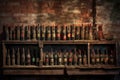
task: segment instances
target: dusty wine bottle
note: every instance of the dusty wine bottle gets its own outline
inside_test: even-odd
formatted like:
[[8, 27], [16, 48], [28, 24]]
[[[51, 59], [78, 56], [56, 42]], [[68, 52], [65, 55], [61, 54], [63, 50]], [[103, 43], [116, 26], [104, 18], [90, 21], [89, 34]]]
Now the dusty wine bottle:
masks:
[[21, 28], [21, 40], [24, 40], [25, 36], [24, 31], [24, 26], [23, 25], [19, 28]]
[[75, 28], [73, 24], [71, 27], [71, 40], [75, 40]]
[[26, 57], [27, 57], [27, 65], [31, 65], [31, 57], [29, 49], [28, 49]]
[[68, 56], [68, 65], [72, 65], [73, 58], [71, 57], [73, 56], [71, 51], [69, 51]]
[[89, 29], [87, 23], [85, 26], [85, 31], [84, 36], [85, 34], [84, 39], [87, 40], [88, 40]]
[[25, 65], [25, 51], [23, 47], [21, 57], [21, 64], [24, 65]]
[[75, 29], [75, 40], [79, 40], [80, 38], [80, 30], [79, 26], [76, 26]]
[[67, 28], [66, 32], [67, 30], [67, 40], [71, 40], [71, 34], [70, 33], [71, 29], [70, 31], [70, 26], [65, 27]]
[[55, 26], [52, 26], [52, 40], [55, 40], [56, 38], [55, 30]]
[[99, 25], [98, 28], [98, 38], [99, 40], [103, 40], [104, 38], [102, 27], [102, 25]]
[[77, 56], [77, 52], [75, 47], [73, 55], [73, 65], [77, 65], [77, 58], [78, 60]]
[[96, 50], [96, 64], [100, 64], [100, 53], [98, 47]]
[[45, 26], [43, 26], [41, 27], [42, 31], [41, 29], [42, 37], [41, 35], [43, 41], [44, 39], [45, 41], [45, 30], [46, 32]]
[[82, 56], [81, 51], [82, 50], [78, 49], [78, 65], [81, 65], [82, 63]]
[[36, 30], [34, 25], [32, 28], [33, 37], [32, 35], [34, 41], [35, 39], [36, 41]]
[[66, 26], [63, 26], [63, 40], [66, 40]]
[[58, 53], [59, 52], [55, 51], [54, 56], [54, 65], [58, 65]]
[[12, 40], [15, 40], [16, 38], [15, 27], [13, 27], [12, 34]]
[[84, 37], [85, 32], [84, 25], [82, 25], [81, 30], [81, 39], [84, 40], [84, 39], [85, 35]]
[[85, 50], [84, 49], [83, 56], [83, 65], [87, 65], [87, 55]]
[[15, 51], [13, 47], [12, 52], [12, 65], [15, 65]]
[[47, 40], [51, 40], [51, 26], [48, 26], [47, 33]]
[[9, 37], [11, 41], [12, 39], [12, 29], [13, 28], [9, 27]]
[[66, 65], [67, 65], [67, 61], [68, 63], [67, 58], [67, 54], [69, 54], [65, 51], [64, 50], [63, 59], [63, 64]]
[[61, 36], [61, 27], [59, 26], [57, 26], [56, 32], [57, 36], [57, 40], [60, 40]]
[[62, 54], [60, 50], [58, 53], [58, 65], [62, 65]]
[[92, 25], [90, 23], [89, 28], [89, 40], [93, 40], [93, 34]]
[[91, 64], [94, 65], [95, 63], [95, 50], [93, 49], [91, 49]]
[[50, 56], [50, 65], [54, 65], [54, 58], [52, 49], [50, 54], [49, 52]]
[[105, 55], [104, 60], [104, 64], [108, 64], [108, 59], [109, 59], [108, 55], [108, 51], [109, 50], [105, 49]]
[[17, 65], [20, 65], [20, 51], [18, 47], [17, 50]]
[[30, 40], [30, 35], [31, 31], [30, 30], [30, 26], [26, 26], [26, 40]]
[[36, 28], [37, 34], [37, 40], [40, 40], [40, 28], [39, 24]]
[[10, 55], [10, 51], [11, 50], [7, 49], [7, 54], [6, 59], [6, 63], [8, 66], [11, 65], [11, 60]]
[[16, 29], [17, 33], [17, 40], [20, 40], [20, 27], [18, 26], [16, 27], [17, 31]]

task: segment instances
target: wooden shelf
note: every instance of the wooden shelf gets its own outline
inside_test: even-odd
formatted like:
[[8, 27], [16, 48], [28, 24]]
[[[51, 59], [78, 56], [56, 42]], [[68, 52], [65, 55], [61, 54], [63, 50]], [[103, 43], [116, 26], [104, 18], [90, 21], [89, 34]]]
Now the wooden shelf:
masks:
[[21, 68], [28, 69], [48, 69], [46, 68], [51, 69], [65, 69], [63, 68], [72, 69], [120, 69], [120, 66], [110, 65], [97, 65], [83, 66], [85, 65], [77, 66], [69, 66], [61, 65], [47, 66], [43, 66], [45, 65], [41, 66], [30, 65], [26, 66], [17, 65], [13, 66], [5, 66], [2, 68], [7, 69], [21, 69], [19, 68], [23, 69]]
[[115, 41], [110, 41], [102, 40], [104, 41], [96, 40], [52, 40], [54, 41], [50, 40], [43, 41], [37, 40], [8, 40], [10, 41], [3, 40], [2, 43], [9, 44], [38, 44], [40, 42], [44, 44], [89, 44], [87, 43], [94, 44], [114, 44], [117, 42]]

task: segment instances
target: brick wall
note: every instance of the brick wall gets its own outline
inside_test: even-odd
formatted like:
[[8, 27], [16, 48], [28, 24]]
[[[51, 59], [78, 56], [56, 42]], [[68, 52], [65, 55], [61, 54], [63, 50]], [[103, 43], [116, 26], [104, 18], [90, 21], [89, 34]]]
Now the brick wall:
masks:
[[114, 38], [120, 40], [120, 1], [118, 0], [104, 0], [106, 1], [102, 0], [97, 0], [96, 3], [97, 7], [96, 5], [96, 23], [99, 24], [103, 24], [103, 29], [105, 34], [110, 33], [108, 34], [113, 34]]
[[77, 24], [81, 23], [92, 22], [92, 0], [14, 0], [8, 1], [6, 0], [0, 3], [0, 12], [1, 10], [0, 17], [0, 23], [1, 25], [6, 24], [38, 24], [38, 23], [47, 25], [60, 24]]

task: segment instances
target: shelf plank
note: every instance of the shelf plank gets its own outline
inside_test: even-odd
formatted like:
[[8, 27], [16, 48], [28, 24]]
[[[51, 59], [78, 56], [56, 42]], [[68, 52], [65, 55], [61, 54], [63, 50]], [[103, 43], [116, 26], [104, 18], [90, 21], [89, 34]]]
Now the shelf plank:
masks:
[[102, 40], [104, 41], [96, 40], [52, 40], [54, 41], [50, 40], [43, 41], [37, 40], [7, 40], [9, 41], [3, 40], [2, 43], [9, 44], [39, 44], [37, 43], [42, 42], [44, 44], [89, 44], [87, 43], [94, 44], [114, 44], [117, 42], [113, 40], [112, 41]]

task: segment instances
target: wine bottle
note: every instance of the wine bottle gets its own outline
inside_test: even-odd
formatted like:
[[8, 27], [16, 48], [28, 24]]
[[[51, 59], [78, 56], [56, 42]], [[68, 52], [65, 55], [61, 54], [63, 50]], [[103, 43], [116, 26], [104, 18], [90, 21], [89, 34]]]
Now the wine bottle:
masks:
[[50, 65], [54, 65], [54, 58], [52, 49], [50, 54], [49, 52], [50, 56]]
[[73, 55], [73, 65], [77, 65], [77, 52], [75, 47]]
[[23, 47], [21, 57], [21, 64], [24, 65], [25, 65], [25, 49]]
[[17, 50], [17, 65], [20, 65], [20, 51], [18, 47]]
[[108, 63], [108, 58], [109, 60], [108, 54], [108, 50], [106, 48], [105, 51], [104, 63], [105, 64], [107, 65]]
[[79, 40], [80, 38], [80, 30], [79, 26], [76, 26], [75, 29], [75, 40]]
[[8, 66], [11, 65], [11, 61], [10, 54], [10, 50], [8, 48], [7, 52], [6, 61], [6, 63]]
[[85, 49], [83, 52], [83, 65], [87, 65], [87, 55]]
[[39, 55], [37, 50], [35, 50], [35, 54], [36, 64], [38, 66], [40, 62], [40, 60]]
[[43, 26], [41, 27], [42, 31], [41, 29], [42, 37], [41, 35], [43, 41], [44, 39], [45, 41], [45, 30], [46, 32], [45, 26]]
[[62, 54], [60, 50], [58, 53], [58, 65], [62, 65]]
[[29, 49], [28, 49], [26, 57], [27, 57], [27, 65], [31, 65], [31, 55]]
[[9, 27], [9, 37], [11, 41], [12, 39], [12, 27]]
[[93, 40], [93, 32], [91, 24], [89, 26], [89, 40]]
[[91, 64], [94, 65], [95, 63], [95, 50], [93, 49], [91, 49]]
[[40, 31], [40, 27], [39, 24], [36, 28], [37, 34], [37, 40], [40, 40], [40, 34], [41, 36]]
[[82, 25], [81, 30], [81, 38], [83, 41], [85, 37], [84, 34], [85, 32], [84, 25]]
[[15, 65], [15, 51], [13, 47], [12, 52], [12, 65]]
[[100, 54], [99, 49], [96, 49], [96, 64], [100, 64]]
[[52, 26], [52, 40], [55, 40], [56, 38], [55, 30], [55, 26]]
[[66, 26], [63, 26], [63, 40], [66, 40]]
[[24, 40], [25, 36], [24, 30], [24, 26], [19, 27], [21, 28], [21, 40]]
[[81, 65], [82, 63], [82, 56], [81, 51], [82, 50], [78, 49], [78, 65]]
[[67, 30], [67, 40], [71, 40], [71, 34], [70, 33], [71, 29], [70, 31], [70, 26], [65, 27], [67, 28], [66, 32]]
[[54, 65], [57, 65], [58, 63], [58, 53], [59, 52], [55, 51], [54, 56]]
[[67, 58], [67, 54], [69, 54], [65, 51], [64, 50], [63, 59], [63, 64], [66, 65], [67, 65], [67, 61], [68, 63]]
[[51, 40], [51, 26], [48, 26], [47, 33], [47, 39], [50, 40]]
[[17, 30], [17, 40], [20, 40], [20, 27], [19, 26], [15, 27], [17, 28], [16, 32]]
[[61, 39], [61, 27], [59, 26], [57, 26], [56, 33], [57, 37], [56, 35], [58, 41], [59, 40]]
[[45, 65], [49, 65], [49, 55], [47, 51], [45, 54]]
[[71, 39], [74, 40], [75, 40], [75, 29], [73, 24], [71, 27]]
[[15, 40], [16, 38], [15, 27], [11, 27], [13, 28], [12, 31], [12, 40]]
[[71, 51], [69, 51], [68, 56], [68, 65], [72, 65], [73, 59], [72, 55], [73, 57], [73, 55]]
[[89, 30], [89, 28], [87, 24], [85, 26], [85, 38], [84, 39], [88, 40]]
[[33, 40], [36, 40], [36, 29], [35, 28], [37, 27], [33, 26], [32, 27], [32, 32], [33, 36], [32, 34]]
[[30, 35], [31, 31], [30, 30], [30, 26], [26, 26], [26, 40], [30, 40], [30, 37], [31, 33]]
[[103, 40], [104, 38], [102, 27], [102, 25], [99, 25], [98, 28], [98, 38], [99, 40]]

